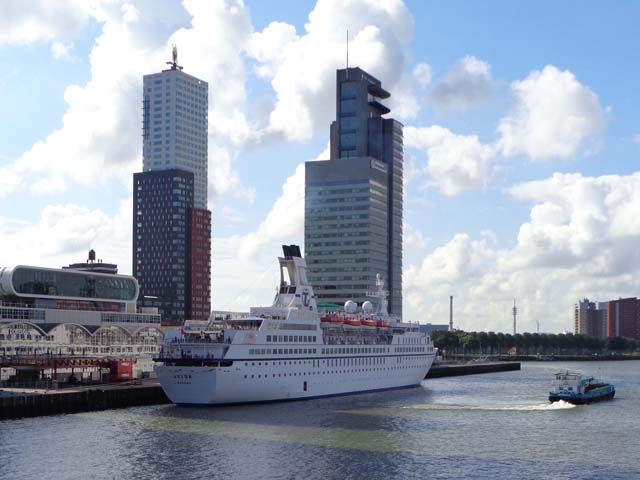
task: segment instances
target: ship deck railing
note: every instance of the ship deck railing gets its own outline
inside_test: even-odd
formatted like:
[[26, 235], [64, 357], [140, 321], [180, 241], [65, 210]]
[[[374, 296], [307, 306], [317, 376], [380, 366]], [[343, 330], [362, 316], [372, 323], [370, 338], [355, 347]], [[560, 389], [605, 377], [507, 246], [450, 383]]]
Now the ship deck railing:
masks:
[[202, 359], [219, 360], [223, 359], [229, 346], [229, 343], [215, 342], [180, 341], [164, 345], [158, 354], [158, 358], [175, 359]]

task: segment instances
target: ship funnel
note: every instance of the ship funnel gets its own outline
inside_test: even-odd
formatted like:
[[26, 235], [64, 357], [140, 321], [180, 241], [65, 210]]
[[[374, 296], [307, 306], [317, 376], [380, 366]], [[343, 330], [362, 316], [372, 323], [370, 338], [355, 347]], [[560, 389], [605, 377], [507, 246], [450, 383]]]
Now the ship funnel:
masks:
[[295, 245], [282, 245], [284, 257], [279, 259], [280, 267], [280, 285], [274, 306], [283, 307], [295, 307], [309, 311], [317, 312], [316, 301], [312, 286], [308, 282], [306, 274], [306, 261], [302, 258], [299, 246]]

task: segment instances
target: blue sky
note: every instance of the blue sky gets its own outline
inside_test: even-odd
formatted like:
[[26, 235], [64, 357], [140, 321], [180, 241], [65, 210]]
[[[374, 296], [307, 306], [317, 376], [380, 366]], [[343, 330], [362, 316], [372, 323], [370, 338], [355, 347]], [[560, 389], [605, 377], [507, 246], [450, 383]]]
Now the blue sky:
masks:
[[130, 175], [141, 168], [139, 123], [141, 75], [162, 69], [172, 42], [177, 42], [185, 71], [205, 78], [210, 83], [210, 206], [213, 212], [213, 306], [240, 309], [270, 300], [278, 245], [302, 240], [302, 164], [325, 151], [333, 109], [333, 73], [344, 61], [344, 31], [351, 31], [351, 62], [369, 69], [392, 92], [392, 115], [404, 122], [407, 171], [405, 194], [405, 311], [412, 320], [446, 323], [449, 293], [456, 295], [456, 318], [464, 329], [509, 330], [509, 299], [520, 299], [523, 329], [534, 330], [536, 319], [547, 332], [572, 329], [572, 305], [583, 295], [598, 300], [638, 295], [639, 255], [635, 246], [640, 238], [637, 162], [640, 156], [639, 94], [640, 72], [633, 48], [640, 10], [636, 2], [445, 2], [352, 0], [248, 2], [61, 2], [52, 15], [39, 1], [33, 8], [11, 0], [0, 7], [0, 96], [5, 114], [0, 116], [0, 181], [7, 187], [0, 195], [0, 264], [28, 263], [54, 266], [82, 259], [89, 247], [130, 274]]

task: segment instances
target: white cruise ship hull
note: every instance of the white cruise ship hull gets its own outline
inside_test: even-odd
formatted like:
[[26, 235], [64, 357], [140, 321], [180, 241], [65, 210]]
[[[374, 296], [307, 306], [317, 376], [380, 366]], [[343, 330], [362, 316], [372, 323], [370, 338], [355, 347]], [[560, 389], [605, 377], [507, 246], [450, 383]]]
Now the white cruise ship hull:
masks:
[[427, 354], [398, 357], [391, 356], [381, 358], [376, 365], [334, 366], [322, 366], [318, 361], [308, 360], [245, 361], [240, 359], [227, 367], [157, 365], [156, 372], [164, 390], [171, 402], [181, 405], [215, 405], [296, 400], [335, 395], [355, 394], [363, 392], [399, 388], [417, 385], [424, 379], [434, 360], [435, 351]]

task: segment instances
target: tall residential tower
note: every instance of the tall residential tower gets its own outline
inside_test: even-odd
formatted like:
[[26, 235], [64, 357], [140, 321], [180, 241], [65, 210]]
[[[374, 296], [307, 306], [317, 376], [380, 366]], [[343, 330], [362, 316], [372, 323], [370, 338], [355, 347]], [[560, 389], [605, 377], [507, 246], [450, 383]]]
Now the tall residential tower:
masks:
[[143, 172], [134, 174], [133, 259], [133, 273], [140, 285], [140, 305], [159, 308], [165, 322], [179, 323], [185, 319], [208, 319], [210, 312], [210, 289], [211, 213], [207, 208], [207, 177], [208, 83], [183, 72], [177, 61], [177, 51], [174, 47], [169, 69], [143, 77]]
[[358, 67], [338, 70], [336, 86], [336, 120], [330, 126], [330, 160], [306, 163], [305, 190], [305, 255], [308, 263], [309, 279], [320, 301], [342, 303], [351, 298], [360, 304], [367, 299], [366, 292], [375, 290], [376, 274], [382, 273], [389, 292], [389, 312], [398, 315], [402, 315], [402, 228], [403, 206], [403, 139], [402, 124], [393, 119], [382, 118], [391, 111], [381, 102], [391, 95], [382, 88], [381, 82]]

